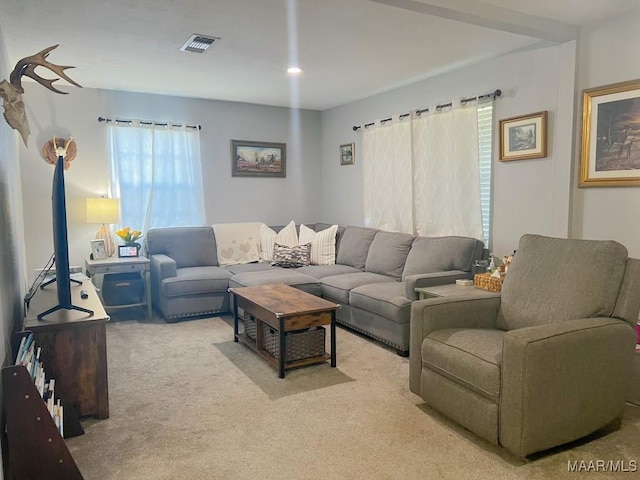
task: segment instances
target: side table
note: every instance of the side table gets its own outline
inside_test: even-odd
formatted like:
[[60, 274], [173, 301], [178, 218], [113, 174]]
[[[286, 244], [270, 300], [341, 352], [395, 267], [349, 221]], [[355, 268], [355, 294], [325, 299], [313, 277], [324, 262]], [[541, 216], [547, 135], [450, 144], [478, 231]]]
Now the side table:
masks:
[[501, 293], [497, 292], [493, 292], [475, 287], [476, 286], [465, 286], [459, 285], [453, 284], [440, 285], [428, 287], [416, 288], [415, 290], [418, 295], [419, 300], [425, 300], [423, 299], [451, 296], [463, 296], [466, 298], [476, 298], [499, 297]]
[[633, 361], [631, 381], [628, 394], [627, 401], [633, 404], [640, 406], [640, 343], [636, 347]]
[[[85, 257], [85, 268], [87, 276], [92, 277], [101, 274], [100, 283], [101, 288], [104, 275], [120, 273], [138, 273], [142, 275], [144, 279], [144, 298], [142, 302], [122, 305], [103, 305], [107, 312], [119, 309], [143, 306], [147, 306], [147, 313], [148, 319], [152, 319], [152, 307], [150, 281], [150, 260], [146, 257], [140, 256], [138, 257], [111, 257], [106, 259], [96, 260]], [[102, 300], [102, 294], [100, 296]]]

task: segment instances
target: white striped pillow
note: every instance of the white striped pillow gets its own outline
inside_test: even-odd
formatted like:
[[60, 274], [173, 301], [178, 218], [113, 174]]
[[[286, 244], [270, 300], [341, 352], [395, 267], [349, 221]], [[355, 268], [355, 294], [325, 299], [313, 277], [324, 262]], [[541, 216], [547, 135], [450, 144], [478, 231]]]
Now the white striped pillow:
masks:
[[260, 250], [261, 248], [260, 256], [261, 260], [271, 262], [273, 259], [274, 244], [277, 243], [289, 247], [298, 246], [298, 238], [295, 223], [296, 222], [292, 221], [277, 233], [270, 228], [265, 224], [260, 225]]
[[300, 229], [299, 244], [303, 245], [307, 243], [311, 243], [311, 264], [316, 265], [328, 265], [335, 264], [335, 239], [338, 225], [334, 225], [320, 232], [316, 232], [303, 224], [301, 224]]

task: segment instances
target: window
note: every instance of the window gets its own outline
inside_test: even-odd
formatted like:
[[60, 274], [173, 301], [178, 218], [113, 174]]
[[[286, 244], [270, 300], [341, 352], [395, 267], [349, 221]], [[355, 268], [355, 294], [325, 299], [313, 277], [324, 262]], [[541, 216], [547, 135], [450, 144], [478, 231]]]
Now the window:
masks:
[[492, 182], [492, 150], [493, 128], [493, 101], [485, 103], [481, 103], [478, 107], [477, 113], [478, 117], [478, 142], [479, 156], [480, 178], [480, 197], [482, 216], [482, 225], [484, 240], [486, 248], [490, 249], [491, 220]]
[[112, 196], [120, 199], [121, 217], [122, 225], [145, 231], [155, 227], [186, 226], [204, 225], [205, 221], [201, 173], [199, 130], [185, 125], [161, 124], [150, 124], [134, 121], [107, 124], [107, 144], [110, 166], [110, 186]]

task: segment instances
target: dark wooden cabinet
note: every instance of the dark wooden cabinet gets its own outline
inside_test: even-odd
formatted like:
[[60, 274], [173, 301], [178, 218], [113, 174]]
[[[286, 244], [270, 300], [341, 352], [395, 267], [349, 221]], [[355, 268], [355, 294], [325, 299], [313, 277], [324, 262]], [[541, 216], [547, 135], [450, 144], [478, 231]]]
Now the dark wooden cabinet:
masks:
[[[109, 319], [92, 284], [88, 279], [80, 285], [72, 285], [72, 304], [92, 310], [93, 315], [74, 310], [59, 310], [38, 321], [37, 315], [56, 304], [57, 299], [55, 283], [38, 291], [32, 300], [23, 325], [23, 330], [33, 332], [35, 342], [42, 348], [41, 359], [48, 375], [56, 379], [57, 385], [65, 395], [67, 404], [73, 407], [78, 416], [94, 416], [100, 419], [109, 418], [108, 382], [106, 340], [106, 323]], [[87, 298], [81, 298], [81, 290], [87, 291]]]

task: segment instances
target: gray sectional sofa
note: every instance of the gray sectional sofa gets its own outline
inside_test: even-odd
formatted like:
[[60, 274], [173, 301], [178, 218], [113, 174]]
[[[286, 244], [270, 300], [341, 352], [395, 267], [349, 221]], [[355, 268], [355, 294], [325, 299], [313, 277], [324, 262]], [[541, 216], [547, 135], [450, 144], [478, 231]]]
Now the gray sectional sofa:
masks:
[[[275, 283], [285, 283], [318, 296], [326, 298], [342, 306], [337, 315], [337, 322], [394, 347], [400, 355], [409, 355], [409, 327], [411, 304], [416, 299], [415, 288], [450, 283], [454, 283], [456, 279], [471, 278], [471, 270], [475, 260], [482, 258], [484, 250], [482, 242], [472, 238], [460, 237], [422, 237], [361, 227], [338, 227], [336, 238], [336, 263], [332, 265], [313, 265], [296, 268], [280, 268], [261, 261], [222, 267], [218, 265], [215, 236], [213, 227], [183, 227], [150, 229], [146, 237], [146, 250], [151, 262], [152, 301], [155, 308], [167, 321], [231, 311], [228, 288]], [[313, 227], [316, 232], [326, 229], [331, 224], [317, 223]]]

